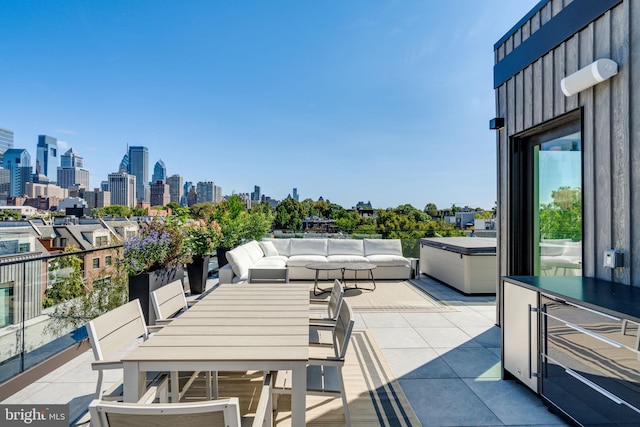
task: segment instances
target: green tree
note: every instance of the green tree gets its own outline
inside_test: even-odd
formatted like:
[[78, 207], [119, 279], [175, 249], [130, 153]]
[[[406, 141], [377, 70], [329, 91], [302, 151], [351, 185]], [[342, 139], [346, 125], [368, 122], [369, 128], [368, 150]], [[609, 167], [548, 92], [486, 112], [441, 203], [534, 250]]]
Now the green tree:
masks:
[[55, 305], [81, 296], [87, 293], [88, 290], [85, 285], [82, 273], [82, 262], [79, 257], [71, 254], [79, 250], [73, 247], [69, 247], [64, 250], [68, 255], [52, 259], [49, 263], [48, 272], [49, 280], [54, 281], [53, 285], [46, 290], [43, 300], [43, 307], [47, 308]]
[[22, 215], [18, 212], [13, 210], [7, 209], [2, 209], [4, 210], [0, 210], [0, 220], [9, 219], [7, 218], [17, 219], [21, 219]]
[[305, 217], [304, 213], [305, 209], [303, 204], [291, 198], [287, 198], [280, 202], [275, 211], [274, 228], [279, 229], [298, 231], [302, 229], [302, 222]]
[[424, 209], [424, 212], [428, 214], [428, 215], [432, 217], [436, 217], [438, 214], [438, 209], [435, 203], [427, 203]]
[[560, 187], [558, 190], [552, 192], [553, 203], [545, 204], [540, 205], [540, 230], [541, 238], [546, 239], [571, 239], [579, 242], [582, 238], [582, 194], [579, 188]]
[[96, 208], [92, 209], [92, 213], [94, 217], [98, 217], [99, 218], [107, 216], [118, 217], [125, 217], [127, 218], [131, 216], [131, 210], [129, 207], [121, 205], [111, 205], [100, 208]]

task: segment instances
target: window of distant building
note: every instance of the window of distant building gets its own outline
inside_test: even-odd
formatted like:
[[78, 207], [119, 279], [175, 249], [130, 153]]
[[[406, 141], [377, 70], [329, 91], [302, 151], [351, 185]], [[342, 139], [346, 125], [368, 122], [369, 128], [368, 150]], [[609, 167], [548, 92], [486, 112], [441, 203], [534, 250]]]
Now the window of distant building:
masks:
[[18, 246], [18, 252], [20, 253], [29, 252], [30, 250], [30, 243], [20, 243]]
[[13, 284], [14, 283], [9, 282], [0, 284], [0, 328], [13, 324], [13, 293], [14, 289]]
[[109, 267], [110, 266], [112, 265], [112, 257], [111, 255], [107, 255], [105, 258], [105, 266]]
[[98, 258], [94, 258], [92, 259], [93, 269], [97, 269], [100, 268], [100, 259]]

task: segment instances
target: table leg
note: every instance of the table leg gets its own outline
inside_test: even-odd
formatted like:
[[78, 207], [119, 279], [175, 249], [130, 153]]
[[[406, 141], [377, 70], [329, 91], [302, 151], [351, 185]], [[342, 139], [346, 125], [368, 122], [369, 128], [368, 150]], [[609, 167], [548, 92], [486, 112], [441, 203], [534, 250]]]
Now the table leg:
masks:
[[316, 269], [315, 275], [314, 288], [314, 294], [315, 296], [319, 296], [323, 294], [324, 293], [329, 292], [333, 289], [331, 288], [322, 289], [318, 287], [319, 273], [320, 269]]
[[291, 426], [306, 426], [306, 396], [307, 378], [306, 363], [296, 363], [292, 368], [292, 385], [291, 408]]
[[146, 372], [140, 372], [137, 362], [123, 362], [123, 377], [124, 381], [123, 392], [123, 402], [136, 402], [141, 398], [145, 391], [146, 381]]

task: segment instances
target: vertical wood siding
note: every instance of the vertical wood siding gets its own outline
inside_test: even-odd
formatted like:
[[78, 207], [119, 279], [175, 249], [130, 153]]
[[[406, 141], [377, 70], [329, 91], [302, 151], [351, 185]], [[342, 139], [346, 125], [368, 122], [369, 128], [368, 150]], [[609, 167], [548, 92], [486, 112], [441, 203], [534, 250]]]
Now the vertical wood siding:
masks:
[[[500, 275], [509, 274], [507, 242], [509, 194], [509, 146], [511, 137], [563, 114], [582, 107], [583, 113], [583, 275], [640, 287], [640, 193], [640, 108], [634, 88], [640, 88], [640, 74], [634, 71], [640, 69], [640, 54], [632, 51], [632, 43], [640, 38], [640, 26], [629, 23], [640, 22], [640, 0], [625, 0], [549, 53], [540, 58], [496, 89], [496, 116], [505, 118], [505, 128], [497, 132], [498, 156], [498, 198], [500, 205], [498, 224], [500, 249], [498, 265]], [[611, 79], [570, 97], [565, 97], [560, 88], [560, 79], [601, 58], [610, 58], [619, 64], [619, 73]], [[573, 0], [551, 0], [495, 51], [495, 60], [499, 61], [518, 45], [540, 29]], [[609, 247], [624, 251], [625, 267], [614, 271], [603, 267], [603, 251]]]

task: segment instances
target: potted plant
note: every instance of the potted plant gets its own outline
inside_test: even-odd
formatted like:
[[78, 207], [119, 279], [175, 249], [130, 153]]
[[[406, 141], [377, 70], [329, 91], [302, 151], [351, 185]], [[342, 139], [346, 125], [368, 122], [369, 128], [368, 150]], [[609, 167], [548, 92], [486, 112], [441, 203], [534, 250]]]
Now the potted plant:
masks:
[[226, 257], [226, 252], [243, 243], [250, 240], [259, 240], [264, 237], [271, 227], [273, 216], [271, 212], [258, 209], [252, 212], [248, 212], [239, 196], [233, 195], [217, 205], [213, 213], [213, 217], [220, 227], [221, 231], [221, 235], [216, 247], [219, 268], [227, 264]]
[[146, 319], [149, 325], [155, 323], [155, 316], [149, 306], [149, 293], [175, 280], [182, 280], [184, 276], [183, 264], [190, 262], [191, 258], [184, 246], [184, 229], [181, 222], [178, 218], [169, 216], [164, 219], [156, 219], [148, 223], [142, 223], [139, 234], [126, 239], [123, 243], [124, 250], [123, 261], [125, 269], [129, 276], [129, 301], [139, 298]]
[[200, 294], [204, 291], [207, 278], [210, 255], [222, 237], [221, 229], [217, 222], [202, 219], [188, 221], [185, 228], [186, 234], [184, 242], [186, 249], [191, 256], [192, 260], [190, 264], [187, 264], [187, 271], [189, 280], [190, 290], [192, 294]]

